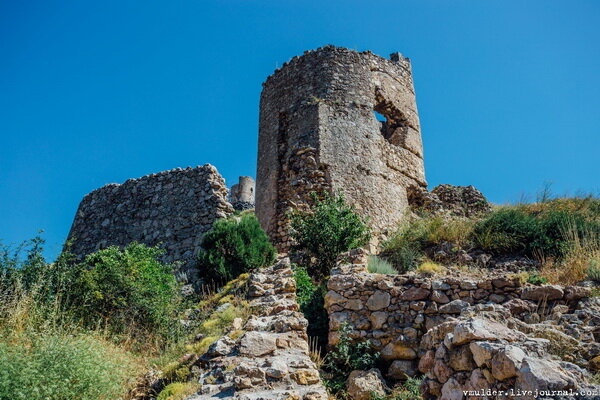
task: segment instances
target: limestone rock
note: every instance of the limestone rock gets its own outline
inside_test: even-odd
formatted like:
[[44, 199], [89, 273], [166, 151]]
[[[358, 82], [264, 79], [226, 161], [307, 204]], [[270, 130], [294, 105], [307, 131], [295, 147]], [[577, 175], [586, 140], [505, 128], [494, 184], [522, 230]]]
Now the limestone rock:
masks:
[[473, 356], [469, 347], [470, 346], [466, 344], [456, 348], [453, 348], [448, 361], [449, 366], [456, 371], [472, 371], [475, 367], [475, 363], [473, 360]]
[[412, 348], [405, 345], [401, 343], [396, 342], [392, 342], [385, 346], [381, 351], [381, 357], [386, 360], [399, 360], [397, 359], [409, 360], [416, 359], [417, 355], [416, 351]]
[[273, 335], [263, 332], [256, 332], [253, 331], [245, 333], [241, 340], [240, 347], [240, 354], [251, 357], [260, 357], [274, 352], [277, 348], [276, 339]]
[[351, 400], [371, 400], [373, 394], [384, 396], [386, 387], [383, 377], [378, 369], [373, 368], [367, 371], [357, 371], [359, 370], [352, 371], [348, 379], [347, 386], [347, 393]]
[[563, 289], [557, 285], [542, 285], [544, 286], [524, 287], [522, 293], [522, 298], [526, 300], [541, 301], [543, 300], [548, 301], [562, 299], [564, 295]]
[[438, 400], [460, 400], [464, 399], [463, 390], [462, 385], [458, 381], [451, 377], [442, 387], [441, 392], [441, 396]]
[[415, 360], [394, 360], [388, 370], [387, 376], [393, 379], [398, 380], [405, 380], [409, 377], [413, 377], [417, 375], [417, 370], [415, 367]]
[[292, 379], [301, 385], [307, 385], [314, 384], [320, 382], [320, 379], [318, 371], [314, 369], [301, 369], [294, 371], [291, 375]]
[[377, 291], [372, 295], [371, 295], [367, 301], [366, 305], [368, 309], [374, 311], [383, 309], [389, 306], [390, 304], [391, 297], [389, 293], [381, 291]]
[[447, 304], [442, 305], [444, 306], [439, 307], [439, 311], [440, 313], [449, 314], [459, 314], [464, 310], [469, 307], [469, 303], [466, 302], [462, 300], [454, 300]]
[[507, 345], [495, 354], [491, 362], [492, 367], [491, 371], [494, 378], [501, 381], [516, 376], [526, 355], [523, 350], [515, 346]]
[[574, 387], [575, 383], [574, 379], [565, 373], [558, 363], [552, 361], [525, 357], [517, 376], [516, 387], [524, 391], [547, 390], [560, 390]]
[[223, 356], [231, 353], [235, 345], [235, 341], [227, 336], [224, 336], [212, 344], [209, 348], [206, 354], [211, 357]]

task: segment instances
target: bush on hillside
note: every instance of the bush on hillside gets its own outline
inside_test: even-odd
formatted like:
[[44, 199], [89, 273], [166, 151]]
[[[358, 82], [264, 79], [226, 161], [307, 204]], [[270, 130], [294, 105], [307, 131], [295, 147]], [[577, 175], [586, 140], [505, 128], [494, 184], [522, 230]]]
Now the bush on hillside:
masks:
[[216, 221], [212, 228], [202, 239], [201, 246], [203, 250], [199, 256], [199, 263], [201, 270], [205, 273], [208, 280], [224, 282], [235, 278], [239, 275], [271, 264], [275, 257], [275, 251], [268, 238], [254, 214], [243, 212], [241, 216], [234, 216]]
[[173, 275], [173, 266], [164, 264], [157, 260], [163, 254], [163, 250], [137, 243], [132, 243], [123, 249], [112, 246], [87, 256], [78, 267], [79, 273], [72, 288], [70, 301], [74, 309], [89, 326], [104, 320], [108, 327], [117, 332], [122, 332], [132, 329], [150, 333], [156, 333], [169, 336], [176, 333], [176, 314], [179, 308], [179, 287]]
[[307, 212], [297, 211], [291, 214], [292, 237], [296, 242], [296, 249], [303, 250], [316, 259], [316, 263], [310, 266], [309, 273], [319, 279], [328, 275], [331, 268], [335, 266], [337, 257], [342, 253], [362, 246], [368, 243], [370, 236], [369, 230], [363, 218], [357, 214], [354, 208], [346, 203], [343, 196], [339, 195], [335, 196], [325, 194], [320, 197], [313, 193], [313, 203]]
[[470, 240], [470, 234], [474, 224], [473, 220], [462, 218], [445, 218], [438, 216], [429, 216], [421, 218], [415, 219], [404, 222], [392, 236], [382, 244], [382, 250], [380, 256], [391, 263], [398, 271], [406, 271], [415, 269], [421, 262], [425, 255], [424, 251], [427, 247], [445, 242], [449, 242], [462, 247], [468, 247], [471, 245]]
[[68, 252], [68, 245], [55, 262], [47, 263], [43, 257], [44, 239], [37, 237], [20, 245], [14, 250], [5, 246], [0, 249], [0, 295], [28, 297], [37, 310], [37, 316], [40, 320], [55, 318], [51, 313], [60, 314], [63, 319], [76, 319], [88, 328], [105, 327], [114, 332], [122, 333], [126, 331], [171, 336], [175, 331], [175, 315], [180, 304], [179, 289], [173, 274], [173, 267], [157, 261], [164, 251], [156, 247], [149, 247], [142, 244], [133, 243], [123, 249], [113, 246], [88, 255], [82, 262], [77, 263], [74, 256]]
[[588, 220], [582, 215], [573, 211], [562, 211], [550, 210], [537, 214], [531, 214], [520, 208], [509, 208], [496, 211], [477, 223], [473, 231], [473, 239], [477, 246], [494, 254], [521, 254], [532, 257], [537, 256], [561, 258], [568, 253], [573, 244], [569, 237], [573, 235], [583, 238], [593, 235], [597, 235], [600, 230], [600, 226], [598, 222]]

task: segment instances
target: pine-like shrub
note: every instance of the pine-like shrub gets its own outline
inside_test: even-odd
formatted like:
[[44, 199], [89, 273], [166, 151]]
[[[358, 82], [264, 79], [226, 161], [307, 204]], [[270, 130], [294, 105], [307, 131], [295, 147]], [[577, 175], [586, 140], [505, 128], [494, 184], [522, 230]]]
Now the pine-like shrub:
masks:
[[333, 196], [325, 194], [320, 197], [313, 193], [313, 203], [308, 211], [297, 211], [291, 214], [292, 237], [296, 242], [296, 249], [305, 251], [316, 259], [316, 263], [310, 266], [308, 272], [319, 279], [328, 275], [331, 268], [335, 266], [337, 257], [342, 253], [362, 246], [368, 243], [370, 236], [369, 230], [364, 219], [355, 211], [354, 207], [347, 205], [342, 195]]
[[211, 230], [205, 234], [201, 243], [202, 251], [199, 256], [199, 266], [208, 280], [223, 282], [231, 280], [242, 274], [268, 265], [274, 261], [275, 251], [268, 238], [253, 213], [244, 213], [240, 216], [234, 216], [216, 221]]

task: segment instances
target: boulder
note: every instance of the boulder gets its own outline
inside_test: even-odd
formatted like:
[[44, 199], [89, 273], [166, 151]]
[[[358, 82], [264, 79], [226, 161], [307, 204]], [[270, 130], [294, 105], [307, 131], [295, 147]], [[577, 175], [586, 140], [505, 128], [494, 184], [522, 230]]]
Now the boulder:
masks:
[[470, 349], [468, 344], [466, 344], [461, 346], [453, 348], [450, 351], [449, 359], [448, 363], [450, 367], [456, 371], [469, 371], [473, 370], [476, 366]]
[[384, 323], [386, 323], [388, 316], [388, 312], [379, 311], [378, 312], [374, 312], [370, 314], [371, 329], [375, 330], [380, 329], [381, 329]]
[[417, 358], [417, 354], [414, 349], [403, 344], [398, 342], [392, 342], [385, 346], [381, 351], [381, 357], [385, 360], [398, 360], [396, 359], [411, 360]]
[[418, 287], [411, 287], [403, 293], [402, 294], [402, 300], [409, 301], [414, 301], [426, 299], [430, 294], [430, 290]]
[[384, 396], [386, 391], [386, 386], [380, 371], [374, 368], [367, 371], [362, 371], [356, 370], [351, 372], [347, 382], [347, 393], [350, 399], [355, 400], [371, 400], [373, 395]]
[[318, 371], [314, 369], [311, 368], [307, 369], [301, 369], [294, 371], [291, 375], [292, 379], [301, 385], [309, 385], [314, 384], [320, 382], [320, 377]]
[[228, 355], [232, 352], [235, 345], [236, 344], [234, 340], [227, 336], [223, 336], [223, 337], [219, 339], [210, 346], [205, 354], [210, 357], [216, 357]]
[[525, 352], [516, 346], [508, 345], [496, 353], [493, 358], [491, 363], [492, 367], [491, 371], [494, 378], [501, 381], [516, 376], [521, 366], [523, 360], [526, 356]]
[[413, 377], [417, 375], [417, 371], [414, 360], [394, 360], [388, 370], [387, 377], [397, 380], [405, 380], [410, 377]]
[[525, 391], [559, 390], [573, 388], [575, 387], [575, 380], [564, 371], [557, 362], [537, 358], [525, 357], [519, 370], [517, 375], [516, 388]]
[[442, 386], [441, 393], [441, 397], [439, 397], [439, 400], [464, 400], [463, 388], [461, 384], [455, 379], [451, 378]]
[[241, 340], [239, 350], [241, 355], [244, 355], [250, 357], [260, 357], [274, 352], [277, 348], [276, 337], [272, 334], [264, 332], [246, 332]]
[[544, 285], [542, 286], [531, 286], [523, 288], [522, 292], [521, 297], [526, 300], [541, 301], [550, 301], [555, 300], [562, 299], [564, 295], [563, 289], [557, 285]]
[[389, 293], [378, 290], [370, 296], [366, 303], [367, 308], [372, 311], [375, 311], [387, 308], [390, 305], [391, 297]]
[[433, 350], [429, 350], [419, 359], [418, 369], [421, 373], [425, 373], [431, 370], [433, 366], [435, 359], [435, 353]]
[[471, 319], [461, 322], [454, 328], [452, 342], [453, 345], [460, 345], [471, 341], [482, 340], [497, 340], [502, 339], [512, 341], [526, 338], [524, 334], [513, 330], [498, 322], [477, 318], [479, 319]]
[[464, 310], [470, 306], [466, 301], [460, 300], [454, 300], [438, 308], [440, 313], [449, 314], [459, 314]]

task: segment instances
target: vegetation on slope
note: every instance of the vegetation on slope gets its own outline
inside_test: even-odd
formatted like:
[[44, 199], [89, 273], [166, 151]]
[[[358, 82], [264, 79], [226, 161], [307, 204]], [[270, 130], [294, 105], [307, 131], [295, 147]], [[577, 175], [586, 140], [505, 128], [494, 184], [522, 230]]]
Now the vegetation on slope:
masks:
[[[244, 292], [248, 274], [238, 274], [268, 264], [274, 259], [274, 250], [252, 213], [220, 221], [204, 239], [206, 263], [202, 267], [208, 276], [220, 280], [235, 275], [236, 279], [221, 287], [207, 285], [199, 302], [182, 298], [173, 273], [173, 266], [160, 262], [161, 249], [133, 243], [124, 248], [110, 247], [89, 255], [79, 262], [66, 249], [55, 262], [49, 263], [43, 258], [44, 241], [39, 236], [16, 247], [0, 246], [0, 366], [0, 400], [26, 399], [31, 400], [99, 400], [128, 399], [140, 394], [154, 396], [162, 400], [179, 400], [199, 388], [190, 380], [193, 356], [204, 353], [213, 342], [225, 333], [234, 336], [242, 333], [233, 329], [235, 318], [240, 318], [236, 327], [240, 327], [249, 314]], [[158, 370], [160, 379], [151, 381], [141, 378], [145, 373]]]
[[380, 256], [391, 262], [394, 267], [400, 271], [413, 270], [427, 260], [427, 250], [444, 243], [450, 243], [457, 249], [462, 249], [467, 251], [480, 250], [495, 256], [520, 256], [538, 260], [542, 266], [542, 274], [551, 281], [564, 283], [582, 280], [588, 275], [593, 278], [596, 274], [600, 260], [600, 199], [594, 197], [576, 198], [545, 198], [543, 202], [537, 203], [498, 207], [489, 213], [477, 218], [446, 217], [427, 215], [412, 219], [401, 225], [395, 233], [383, 244]]

